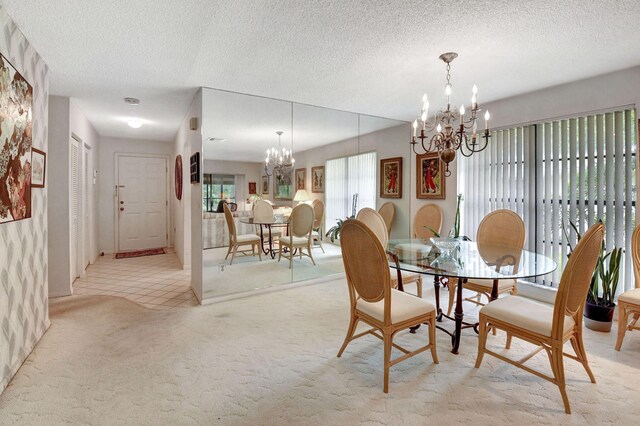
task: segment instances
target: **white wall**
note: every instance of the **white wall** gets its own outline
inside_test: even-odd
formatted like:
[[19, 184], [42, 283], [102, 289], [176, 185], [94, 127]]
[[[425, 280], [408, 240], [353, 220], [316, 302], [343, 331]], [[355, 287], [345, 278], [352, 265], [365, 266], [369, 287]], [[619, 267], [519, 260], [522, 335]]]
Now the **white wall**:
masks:
[[246, 206], [246, 200], [249, 196], [249, 182], [256, 182], [256, 192], [260, 195], [261, 187], [261, 173], [262, 163], [252, 162], [229, 161], [219, 160], [205, 160], [203, 163], [203, 173], [236, 175], [236, 199], [239, 210], [244, 210]]
[[[13, 376], [31, 352], [50, 325], [48, 313], [48, 265], [49, 265], [47, 240], [48, 220], [47, 214], [48, 192], [46, 188], [31, 188], [31, 218], [0, 224], [0, 322], [2, 330], [0, 334], [0, 393], [4, 390]], [[0, 30], [3, 35], [0, 39], [0, 51], [32, 86], [33, 92], [32, 115], [32, 145], [50, 155], [48, 143], [48, 67], [8, 15], [4, 9], [0, 6]], [[48, 185], [52, 182], [48, 166], [44, 185]], [[4, 145], [4, 139], [9, 135], [3, 135], [0, 146]]]
[[[100, 226], [98, 244], [100, 252], [111, 253], [116, 252], [115, 239], [115, 215], [116, 209], [115, 186], [116, 182], [115, 175], [115, 155], [120, 153], [163, 155], [167, 156], [169, 165], [172, 165], [172, 144], [168, 142], [115, 138], [101, 137], [99, 147], [98, 178], [99, 185], [98, 190], [98, 205]], [[173, 176], [169, 169], [169, 177], [171, 182]], [[169, 222], [170, 230], [172, 220], [171, 213]]]
[[[191, 225], [191, 262], [192, 288], [199, 301], [201, 301], [208, 296], [204, 294], [203, 281], [203, 247], [202, 220], [203, 216], [202, 201], [202, 164], [200, 170], [199, 183], [187, 184], [186, 191], [191, 191], [191, 205], [189, 210]], [[203, 152], [203, 124], [202, 119], [203, 115], [202, 88], [196, 94], [192, 105], [183, 125], [188, 129], [190, 117], [197, 117], [198, 126], [197, 130], [188, 130], [189, 134], [190, 146], [187, 147], [187, 159], [194, 154]]]

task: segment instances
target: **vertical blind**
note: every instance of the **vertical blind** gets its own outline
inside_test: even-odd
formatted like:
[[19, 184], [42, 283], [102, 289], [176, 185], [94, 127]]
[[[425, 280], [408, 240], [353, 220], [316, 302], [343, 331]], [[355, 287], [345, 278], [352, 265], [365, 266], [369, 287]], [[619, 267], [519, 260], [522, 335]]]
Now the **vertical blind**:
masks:
[[559, 264], [555, 273], [539, 279], [542, 284], [557, 286], [570, 249], [563, 228], [568, 233], [571, 246], [575, 246], [576, 239], [569, 223], [574, 223], [581, 234], [600, 218], [605, 223], [607, 251], [617, 247], [625, 248], [619, 286], [619, 292], [634, 287], [631, 256], [631, 237], [636, 221], [636, 154], [637, 142], [636, 113], [633, 108], [617, 111], [557, 120], [493, 132], [489, 148], [461, 162], [460, 185], [465, 197], [462, 220], [465, 233], [473, 238], [478, 225], [484, 215], [495, 209], [506, 208], [515, 211], [523, 217], [527, 232], [526, 248], [550, 257]]
[[357, 210], [365, 207], [376, 208], [376, 173], [377, 155], [374, 151], [357, 155], [330, 160], [325, 163], [325, 194], [327, 227], [332, 226], [339, 219], [344, 219], [352, 215], [352, 205], [354, 194], [358, 196]]

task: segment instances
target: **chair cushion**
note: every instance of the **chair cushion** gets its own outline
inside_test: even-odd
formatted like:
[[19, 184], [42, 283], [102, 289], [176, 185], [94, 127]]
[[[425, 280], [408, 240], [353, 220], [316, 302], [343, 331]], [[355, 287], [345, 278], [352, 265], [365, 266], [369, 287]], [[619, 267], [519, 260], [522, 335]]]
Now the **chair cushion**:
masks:
[[[472, 284], [479, 286], [484, 287], [488, 290], [486, 291], [491, 291], [493, 286], [493, 280], [489, 279], [469, 279], [467, 283]], [[509, 279], [507, 280], [499, 280], [498, 287], [499, 291], [510, 288], [516, 285], [516, 280]]]
[[260, 242], [260, 237], [256, 235], [248, 234], [244, 234], [246, 235], [238, 235], [235, 240], [239, 243], [243, 243]]
[[636, 288], [631, 290], [630, 290], [621, 294], [617, 300], [622, 301], [628, 303], [640, 305], [640, 288]]
[[[391, 291], [391, 323], [397, 323], [435, 311], [435, 306], [425, 300], [409, 294], [393, 289]], [[356, 309], [377, 319], [384, 322], [384, 299], [378, 302], [372, 303], [359, 299], [356, 305]]]
[[[272, 229], [271, 233], [272, 237], [274, 237], [282, 235], [282, 231], [280, 230], [278, 230]], [[269, 235], [269, 231], [268, 230], [264, 230], [263, 233], [264, 238], [267, 239]], [[257, 230], [256, 235], [259, 236], [260, 234], [259, 230], [258, 232]]]
[[315, 237], [315, 238], [319, 238], [320, 236], [318, 232], [319, 231], [314, 230], [311, 234], [312, 238]]
[[[415, 282], [420, 278], [421, 274], [413, 272], [401, 271], [403, 284], [405, 284]], [[397, 270], [394, 268], [390, 268], [390, 273], [392, 282], [396, 282], [397, 280]]]
[[[515, 326], [544, 336], [551, 337], [554, 306], [519, 296], [509, 296], [494, 301], [486, 305], [480, 309], [480, 313]], [[564, 323], [564, 330], [565, 332], [576, 324], [571, 316], [565, 316]]]
[[307, 245], [309, 241], [307, 238], [291, 236], [280, 237], [280, 243], [290, 246], [292, 245], [297, 246], [305, 246]]

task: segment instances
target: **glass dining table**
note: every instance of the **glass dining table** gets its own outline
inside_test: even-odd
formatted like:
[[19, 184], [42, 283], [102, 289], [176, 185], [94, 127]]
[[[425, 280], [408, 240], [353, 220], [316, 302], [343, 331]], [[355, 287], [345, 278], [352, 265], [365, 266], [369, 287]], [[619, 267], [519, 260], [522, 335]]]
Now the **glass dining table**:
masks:
[[[245, 217], [239, 219], [241, 223], [259, 225], [262, 250], [265, 255], [269, 255], [274, 259], [277, 253], [273, 246], [273, 237], [272, 228], [277, 227], [285, 227], [287, 232], [289, 224], [288, 217], [277, 215], [271, 217], [261, 218]], [[265, 228], [267, 231], [265, 234]]]
[[[504, 246], [478, 243], [469, 241], [444, 239], [434, 239], [439, 248], [431, 240], [409, 239], [390, 240], [386, 251], [395, 262], [390, 262], [390, 266], [397, 270], [399, 278], [402, 271], [434, 276], [435, 297], [438, 323], [444, 317], [455, 322], [455, 328], [453, 333], [440, 325], [436, 327], [451, 336], [452, 344], [452, 353], [458, 354], [462, 330], [466, 328], [472, 328], [477, 332], [478, 323], [464, 323], [463, 302], [463, 283], [468, 280], [479, 279], [493, 281], [490, 302], [498, 298], [498, 280], [526, 279], [546, 275], [558, 268], [556, 262], [545, 256], [529, 251]], [[456, 304], [453, 318], [443, 313], [440, 307], [439, 292], [442, 277], [457, 281], [456, 294]]]

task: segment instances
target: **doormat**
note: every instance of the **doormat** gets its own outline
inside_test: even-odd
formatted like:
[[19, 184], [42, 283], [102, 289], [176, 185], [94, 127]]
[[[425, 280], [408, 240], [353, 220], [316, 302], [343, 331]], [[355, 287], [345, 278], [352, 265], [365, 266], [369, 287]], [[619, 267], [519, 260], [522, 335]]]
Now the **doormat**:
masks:
[[116, 254], [115, 257], [117, 259], [129, 258], [147, 256], [165, 254], [165, 250], [162, 248], [155, 249], [139, 250], [135, 251], [121, 252]]

